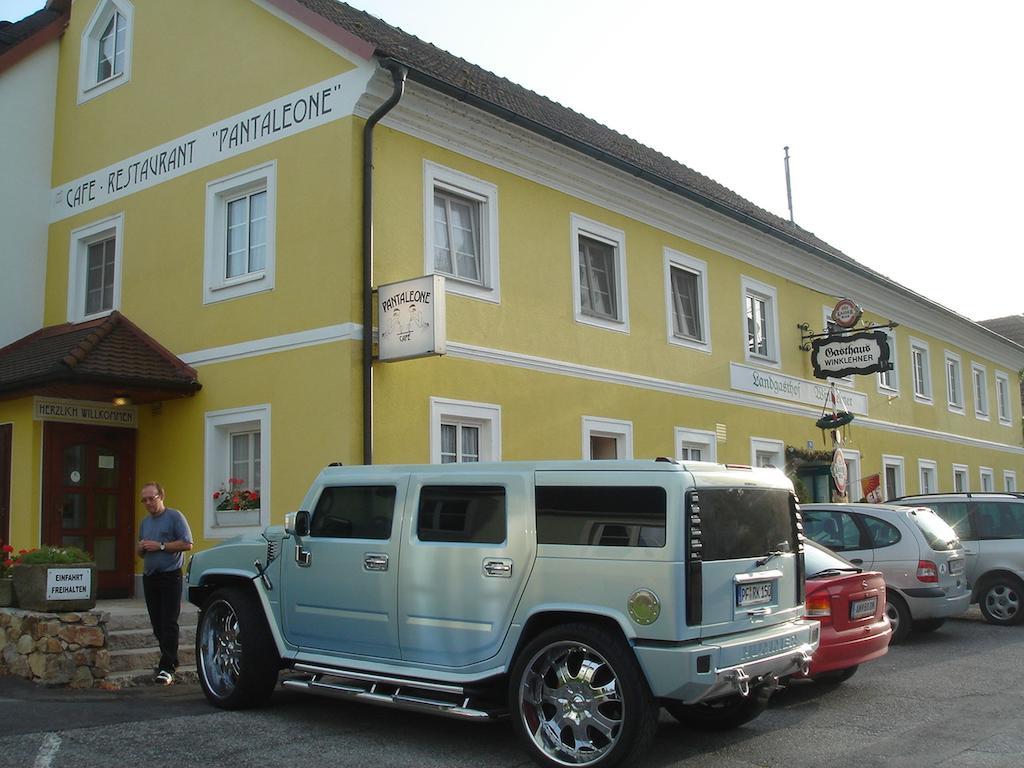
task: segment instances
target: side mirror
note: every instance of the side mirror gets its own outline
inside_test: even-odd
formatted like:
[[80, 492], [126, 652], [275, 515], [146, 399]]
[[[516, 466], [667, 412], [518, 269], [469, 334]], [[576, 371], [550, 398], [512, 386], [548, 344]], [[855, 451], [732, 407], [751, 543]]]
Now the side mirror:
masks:
[[287, 513], [285, 516], [285, 530], [287, 534], [298, 537], [308, 536], [310, 531], [310, 525], [309, 512], [305, 510]]

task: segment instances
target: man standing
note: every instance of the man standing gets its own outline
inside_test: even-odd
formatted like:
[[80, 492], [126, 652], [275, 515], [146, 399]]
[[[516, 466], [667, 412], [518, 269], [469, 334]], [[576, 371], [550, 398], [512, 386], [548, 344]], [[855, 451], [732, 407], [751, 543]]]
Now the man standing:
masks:
[[144, 561], [143, 582], [145, 599], [153, 631], [158, 641], [161, 654], [154, 680], [157, 684], [168, 685], [174, 683], [174, 673], [178, 665], [179, 615], [181, 610], [183, 553], [191, 549], [193, 545], [191, 533], [187, 522], [180, 511], [165, 506], [163, 487], [155, 482], [149, 482], [142, 486], [141, 501], [149, 514], [141, 521], [137, 551]]

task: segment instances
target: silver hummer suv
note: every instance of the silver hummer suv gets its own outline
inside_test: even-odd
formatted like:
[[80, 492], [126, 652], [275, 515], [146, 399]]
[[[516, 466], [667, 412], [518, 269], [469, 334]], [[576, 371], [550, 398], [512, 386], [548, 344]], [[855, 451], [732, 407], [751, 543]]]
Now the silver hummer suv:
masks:
[[279, 680], [288, 688], [477, 721], [509, 715], [528, 752], [543, 766], [614, 766], [635, 760], [654, 738], [659, 705], [684, 724], [706, 729], [736, 727], [763, 711], [779, 677], [805, 670], [818, 643], [818, 622], [804, 620], [804, 581], [800, 518], [791, 484], [780, 471], [654, 460], [328, 467], [318, 475], [298, 512], [287, 514], [285, 524], [199, 552], [189, 561], [188, 598], [202, 609], [196, 638], [199, 679], [209, 702], [226, 709], [256, 706], [267, 701]]

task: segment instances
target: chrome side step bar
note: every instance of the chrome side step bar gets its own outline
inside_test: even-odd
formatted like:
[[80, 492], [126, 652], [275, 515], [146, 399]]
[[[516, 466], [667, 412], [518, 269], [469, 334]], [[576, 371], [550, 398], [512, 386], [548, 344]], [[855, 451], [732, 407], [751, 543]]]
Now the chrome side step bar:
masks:
[[505, 715], [504, 709], [494, 708], [483, 709], [471, 706], [470, 698], [461, 686], [388, 676], [378, 676], [356, 671], [317, 666], [299, 663], [292, 668], [296, 671], [306, 673], [307, 677], [286, 679], [281, 682], [283, 687], [300, 690], [310, 693], [357, 701], [364, 703], [432, 714], [453, 718], [478, 722], [496, 719]]

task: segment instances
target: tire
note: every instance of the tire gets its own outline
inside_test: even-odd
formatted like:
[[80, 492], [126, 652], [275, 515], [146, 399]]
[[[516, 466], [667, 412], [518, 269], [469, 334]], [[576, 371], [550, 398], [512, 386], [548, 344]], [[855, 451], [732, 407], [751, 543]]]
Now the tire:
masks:
[[198, 675], [205, 696], [214, 706], [230, 710], [256, 707], [267, 703], [276, 685], [280, 662], [263, 613], [254, 596], [239, 588], [224, 588], [216, 591], [203, 606], [199, 619], [196, 635], [196, 659]]
[[912, 623], [912, 628], [914, 632], [932, 632], [938, 629], [944, 625], [947, 619], [943, 618], [934, 618], [932, 619], [928, 619], [914, 620]]
[[574, 623], [552, 628], [542, 633], [522, 649], [513, 666], [509, 682], [509, 705], [515, 731], [536, 763], [551, 768], [580, 763], [604, 768], [633, 762], [650, 746], [656, 730], [658, 710], [634, 653], [619, 634], [596, 624]]
[[764, 684], [755, 688], [751, 688], [748, 696], [744, 697], [739, 694], [711, 702], [688, 705], [678, 702], [666, 702], [664, 706], [667, 712], [683, 726], [699, 730], [714, 731], [722, 731], [731, 730], [741, 726], [759, 716], [767, 707], [773, 691], [773, 685]]
[[891, 590], [887, 590], [886, 594], [885, 615], [889, 618], [892, 629], [890, 645], [904, 642], [912, 627], [912, 617], [903, 598]]
[[812, 678], [815, 682], [830, 684], [839, 684], [849, 680], [857, 671], [860, 665], [853, 665], [853, 666], [838, 670], [834, 670], [817, 675]]
[[1024, 590], [1020, 581], [1013, 576], [1005, 575], [996, 575], [985, 578], [978, 591], [978, 601], [979, 607], [986, 621], [994, 625], [1009, 626], [1020, 623], [1024, 616]]

